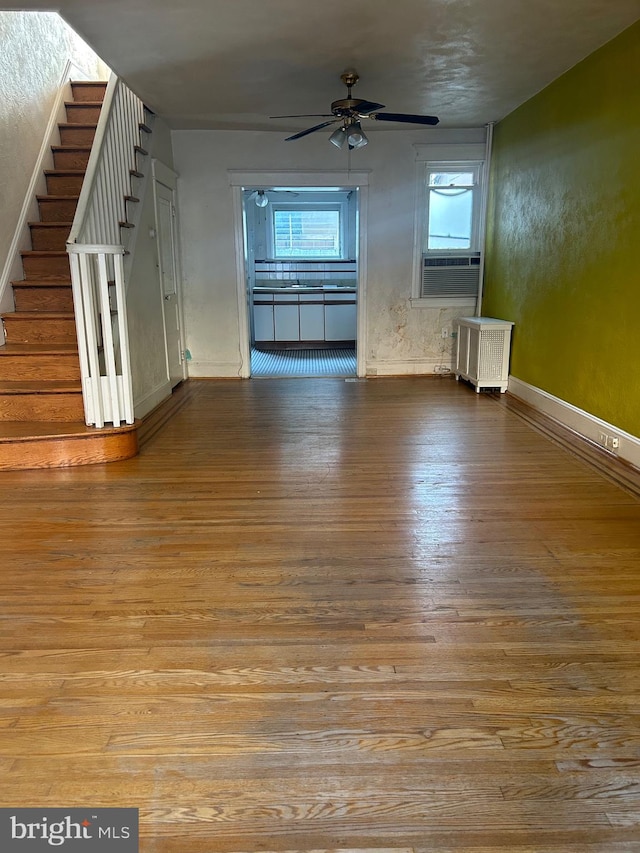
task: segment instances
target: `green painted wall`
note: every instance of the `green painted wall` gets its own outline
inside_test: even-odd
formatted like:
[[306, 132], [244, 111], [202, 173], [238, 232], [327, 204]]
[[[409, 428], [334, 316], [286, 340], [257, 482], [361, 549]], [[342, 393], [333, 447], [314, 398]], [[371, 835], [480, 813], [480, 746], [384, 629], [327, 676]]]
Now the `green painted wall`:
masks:
[[640, 26], [639, 22], [550, 85], [496, 126], [490, 191], [485, 293], [482, 314], [515, 321], [511, 365], [512, 375], [640, 437], [640, 82]]

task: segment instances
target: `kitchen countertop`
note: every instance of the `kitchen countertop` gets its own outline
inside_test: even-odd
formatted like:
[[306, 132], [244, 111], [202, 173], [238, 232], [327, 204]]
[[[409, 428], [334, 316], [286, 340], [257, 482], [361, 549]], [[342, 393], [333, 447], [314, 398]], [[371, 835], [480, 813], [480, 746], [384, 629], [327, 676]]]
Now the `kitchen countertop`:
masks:
[[356, 287], [345, 286], [341, 285], [265, 285], [267, 286], [257, 285], [253, 287], [255, 292], [267, 293], [271, 292], [276, 293], [281, 293], [286, 292], [290, 293], [311, 292], [337, 292], [356, 293]]

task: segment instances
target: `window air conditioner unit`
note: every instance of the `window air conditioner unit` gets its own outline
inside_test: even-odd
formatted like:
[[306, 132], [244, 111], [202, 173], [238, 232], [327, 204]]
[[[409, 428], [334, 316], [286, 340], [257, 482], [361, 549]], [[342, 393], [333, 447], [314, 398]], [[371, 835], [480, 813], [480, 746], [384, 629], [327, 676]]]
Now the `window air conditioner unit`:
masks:
[[434, 255], [423, 255], [421, 293], [421, 297], [477, 298], [478, 293], [480, 270], [480, 254], [476, 253], [468, 256]]

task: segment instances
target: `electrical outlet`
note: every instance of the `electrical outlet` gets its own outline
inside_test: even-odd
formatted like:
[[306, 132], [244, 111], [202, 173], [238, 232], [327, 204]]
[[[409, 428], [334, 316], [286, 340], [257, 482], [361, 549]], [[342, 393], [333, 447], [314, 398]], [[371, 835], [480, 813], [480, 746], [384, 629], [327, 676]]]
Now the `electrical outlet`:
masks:
[[609, 450], [619, 450], [620, 440], [618, 436], [613, 435], [603, 432], [598, 432], [598, 443], [603, 447]]
[[447, 327], [442, 327], [441, 331], [441, 335], [443, 339], [448, 338], [449, 336], [449, 331]]

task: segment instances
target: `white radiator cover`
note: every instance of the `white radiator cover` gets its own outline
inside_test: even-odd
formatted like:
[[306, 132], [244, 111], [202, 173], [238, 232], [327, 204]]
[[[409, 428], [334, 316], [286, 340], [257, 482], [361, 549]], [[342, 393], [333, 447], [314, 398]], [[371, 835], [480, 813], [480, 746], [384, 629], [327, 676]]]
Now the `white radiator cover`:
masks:
[[478, 392], [483, 388], [499, 388], [503, 394], [508, 388], [510, 345], [513, 322], [483, 317], [458, 319], [456, 363], [454, 369], [456, 380], [462, 378], [472, 383]]

